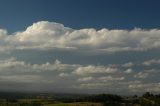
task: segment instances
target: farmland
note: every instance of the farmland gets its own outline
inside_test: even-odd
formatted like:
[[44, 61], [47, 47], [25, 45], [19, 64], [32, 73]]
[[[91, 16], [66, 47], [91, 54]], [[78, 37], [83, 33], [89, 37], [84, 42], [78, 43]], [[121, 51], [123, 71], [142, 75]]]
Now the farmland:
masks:
[[95, 94], [90, 95], [74, 94], [65, 94], [39, 93], [0, 93], [0, 106], [160, 106], [160, 95], [155, 95], [148, 92], [140, 96], [135, 95], [133, 96], [122, 96], [110, 94]]

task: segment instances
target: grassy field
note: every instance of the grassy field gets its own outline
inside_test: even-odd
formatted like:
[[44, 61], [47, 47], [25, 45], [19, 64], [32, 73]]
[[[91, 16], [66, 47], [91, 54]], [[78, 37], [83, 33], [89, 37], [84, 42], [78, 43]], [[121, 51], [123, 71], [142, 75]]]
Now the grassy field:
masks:
[[102, 104], [101, 103], [97, 103], [83, 102], [77, 102], [73, 103], [58, 103], [46, 105], [43, 106], [102, 106]]
[[[53, 96], [49, 94], [45, 95], [39, 94], [38, 96], [36, 95], [31, 95], [31, 93], [28, 97], [28, 93], [26, 96], [22, 94], [22, 97], [21, 97], [17, 94], [14, 93], [14, 94], [6, 96], [6, 98], [4, 98], [0, 99], [0, 106], [160, 106], [160, 94], [156, 95], [155, 95], [148, 92], [143, 95], [138, 97], [139, 96], [123, 97], [117, 95], [105, 94], [104, 94], [84, 96], [78, 95], [80, 96], [70, 95], [59, 95]], [[4, 96], [8, 94], [2, 94]], [[27, 98], [22, 98], [25, 97]], [[18, 98], [15, 98], [16, 97]]]
[[10, 101], [2, 100], [0, 102], [0, 106], [102, 106], [102, 105], [101, 103], [87, 102], [75, 102], [67, 103], [61, 102], [57, 102], [53, 100], [39, 99], [20, 99], [16, 100], [12, 100]]

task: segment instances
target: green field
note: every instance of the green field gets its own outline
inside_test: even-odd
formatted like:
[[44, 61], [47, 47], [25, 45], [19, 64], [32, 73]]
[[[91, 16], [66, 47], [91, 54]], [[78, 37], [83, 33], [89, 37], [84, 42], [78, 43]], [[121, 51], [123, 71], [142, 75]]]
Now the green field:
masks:
[[43, 106], [102, 106], [102, 104], [101, 103], [97, 103], [85, 102], [77, 102], [73, 103], [58, 103], [46, 105]]
[[10, 101], [2, 100], [0, 102], [0, 106], [102, 106], [102, 104], [100, 103], [86, 102], [75, 102], [69, 103], [57, 102], [50, 100], [35, 99], [18, 99], [20, 100], [12, 101], [14, 100]]
[[148, 92], [141, 96], [135, 96], [137, 95], [132, 96], [124, 97], [116, 95], [109, 94], [105, 94], [89, 95], [88, 96], [84, 95], [85, 96], [79, 95], [72, 95], [62, 94], [58, 96], [59, 95], [44, 94], [35, 94], [37, 95], [29, 94], [7, 93], [1, 93], [0, 97], [1, 96], [5, 96], [6, 97], [1, 97], [0, 102], [0, 106], [160, 106], [160, 94], [158, 94], [156, 95]]

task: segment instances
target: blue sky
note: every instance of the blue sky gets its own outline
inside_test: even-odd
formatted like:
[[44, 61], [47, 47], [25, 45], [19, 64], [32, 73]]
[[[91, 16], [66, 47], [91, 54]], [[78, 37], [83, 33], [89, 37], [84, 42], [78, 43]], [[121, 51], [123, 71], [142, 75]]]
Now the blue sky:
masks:
[[66, 0], [68, 1], [60, 0], [22, 0], [16, 0], [12, 1], [8, 0], [1, 0], [0, 3], [0, 12], [1, 16], [0, 25], [1, 28], [4, 28], [9, 30], [9, 32], [14, 32], [18, 30], [23, 30], [34, 22], [44, 20], [55, 22], [62, 23], [66, 26], [68, 26], [76, 29], [93, 27], [97, 29], [106, 28], [106, 27], [112, 29], [132, 29], [136, 27], [145, 28], [155, 28], [159, 27], [160, 21], [159, 19], [160, 17], [159, 13], [160, 9], [159, 5], [160, 1], [158, 0], [117, 0], [91, 0], [93, 1], [87, 0]]
[[141, 94], [145, 92], [151, 92], [156, 93], [160, 92], [160, 28], [159, 30], [160, 22], [159, 8], [160, 0], [79, 0], [11, 0], [0, 0], [0, 91], [36, 91], [59, 92], [82, 93], [114, 93], [126, 95], [133, 94]]

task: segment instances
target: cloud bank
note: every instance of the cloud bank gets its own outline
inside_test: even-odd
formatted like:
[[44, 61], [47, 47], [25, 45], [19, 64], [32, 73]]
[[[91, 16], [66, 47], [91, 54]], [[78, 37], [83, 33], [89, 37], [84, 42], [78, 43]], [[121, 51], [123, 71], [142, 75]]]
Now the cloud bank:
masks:
[[52, 22], [44, 21], [39, 21], [41, 22], [34, 23], [25, 30], [26, 31], [19, 32], [13, 33], [15, 34], [8, 35], [6, 30], [2, 29], [0, 31], [0, 38], [1, 40], [0, 51], [16, 49], [39, 49], [43, 50], [52, 49], [63, 49], [70, 50], [74, 49], [81, 52], [87, 52], [91, 51], [98, 52], [109, 52], [128, 51], [142, 51], [150, 49], [158, 49], [160, 46], [160, 35], [159, 37], [160, 30], [158, 29], [145, 30], [141, 29], [134, 29], [129, 31], [127, 30], [110, 30], [105, 28], [100, 30], [92, 29], [94, 28], [76, 30], [71, 28], [65, 27], [61, 24]]
[[158, 55], [160, 51], [160, 29], [153, 29], [147, 30], [136, 28], [132, 30], [110, 30], [106, 28], [99, 30], [91, 28], [80, 29], [78, 30], [72, 28], [66, 27], [62, 24], [57, 23], [53, 22], [44, 21], [40, 21], [28, 27], [23, 31], [18, 31], [9, 35], [6, 30], [0, 28], [0, 84], [1, 86], [0, 90], [35, 90], [35, 91], [39, 88], [40, 91], [55, 91], [60, 92], [62, 91], [67, 92], [71, 91], [76, 92], [105, 93], [109, 92], [118, 93], [140, 93], [148, 91], [155, 92], [160, 92], [160, 66], [159, 68], [160, 60], [160, 56]]

